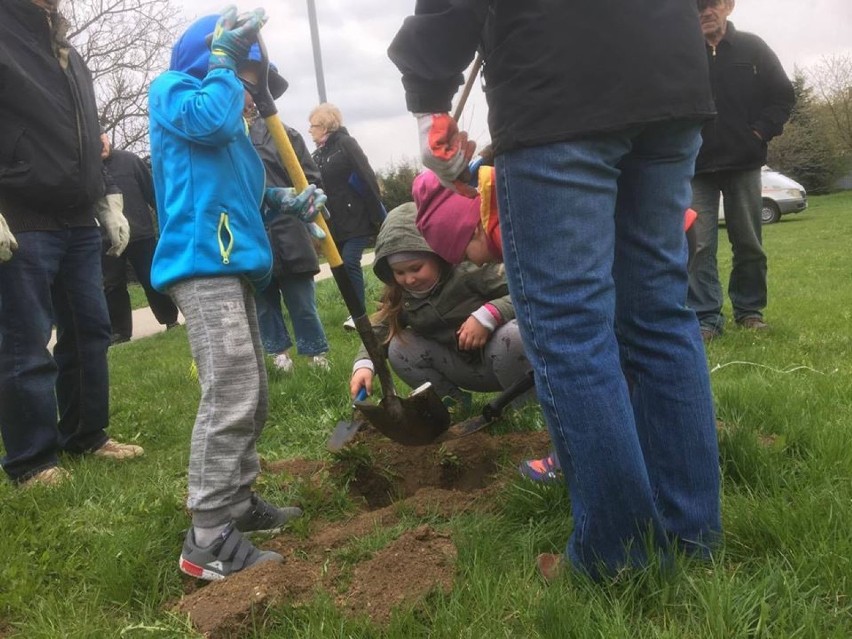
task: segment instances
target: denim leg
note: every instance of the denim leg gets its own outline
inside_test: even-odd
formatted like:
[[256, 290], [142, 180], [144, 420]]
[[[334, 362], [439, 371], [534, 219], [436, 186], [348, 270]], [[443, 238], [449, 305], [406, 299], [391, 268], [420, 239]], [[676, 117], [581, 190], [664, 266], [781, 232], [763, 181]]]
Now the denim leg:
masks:
[[133, 267], [138, 283], [142, 286], [151, 310], [158, 322], [162, 325], [168, 325], [177, 322], [178, 316], [178, 310], [171, 298], [153, 288], [150, 278], [151, 267], [156, 246], [156, 239], [152, 237], [131, 241], [124, 252]]
[[265, 352], [271, 355], [283, 353], [291, 348], [292, 342], [285, 323], [282, 310], [278, 279], [274, 276], [269, 285], [262, 291], [255, 295], [255, 302], [261, 338]]
[[[508, 152], [497, 157], [501, 225], [509, 284], [526, 350], [536, 374], [536, 389], [571, 493], [574, 525], [566, 552], [575, 567], [593, 576], [613, 572], [626, 565], [642, 565], [647, 561], [645, 542], [649, 536], [658, 547], [667, 548], [668, 516], [657, 507], [658, 469], [684, 461], [660, 458], [649, 466], [645, 459], [646, 424], [638, 425], [621, 364], [621, 354], [614, 327], [618, 286], [613, 273], [618, 258], [622, 269], [636, 247], [616, 245], [617, 188], [623, 160], [630, 157], [635, 138], [647, 142], [670, 135], [667, 155], [647, 147], [648, 161], [660, 164], [661, 173], [672, 162], [671, 181], [679, 181], [683, 201], [674, 207], [675, 197], [662, 197], [668, 210], [658, 213], [671, 222], [671, 229], [660, 241], [670, 248], [648, 251], [652, 270], [676, 270], [669, 264], [672, 236], [677, 231], [679, 268], [686, 269], [682, 217], [688, 202], [688, 158], [697, 152], [698, 127], [669, 124], [643, 136], [641, 129]], [[642, 366], [655, 365], [653, 380], [682, 376], [699, 381], [702, 376], [666, 352], [668, 341], [643, 340]], [[692, 314], [680, 314], [680, 335], [675, 339], [687, 353], [698, 333]], [[649, 423], [686, 423], [688, 416], [665, 414], [682, 408], [682, 404], [662, 407]], [[667, 293], [682, 308], [685, 296], [685, 273], [680, 290]], [[656, 337], [657, 312], [653, 312], [644, 331]], [[658, 410], [653, 404], [641, 404], [645, 412]], [[710, 402], [709, 387], [705, 387], [703, 401]], [[630, 238], [618, 229], [619, 243]], [[716, 458], [688, 463], [717, 463]], [[644, 289], [655, 282], [642, 281]], [[665, 433], [677, 440], [677, 433]], [[677, 448], [673, 442], [665, 450]]]
[[110, 343], [111, 329], [103, 288], [101, 261], [101, 237], [98, 228], [79, 228], [68, 230], [68, 245], [52, 288], [52, 296], [57, 329], [57, 340], [54, 349], [54, 358], [58, 367], [56, 394], [59, 411], [59, 446], [70, 453], [84, 453], [99, 447], [108, 439], [105, 431], [109, 422], [109, 381], [107, 351]]
[[312, 275], [285, 275], [280, 278], [280, 287], [286, 308], [292, 322], [298, 354], [306, 356], [313, 356], [328, 352], [329, 348], [328, 342], [317, 310], [314, 279]]
[[726, 231], [732, 247], [732, 268], [728, 289], [735, 321], [739, 322], [749, 317], [762, 317], [767, 303], [767, 258], [762, 246], [762, 228], [761, 215], [762, 201], [760, 168], [747, 171], [734, 171], [726, 172], [722, 189], [725, 205]]
[[701, 326], [722, 331], [725, 319], [722, 313], [723, 295], [719, 279], [717, 259], [718, 243], [718, 223], [719, 201], [721, 190], [717, 174], [703, 174], [694, 176], [692, 183], [692, 208], [699, 214], [693, 225], [695, 248], [689, 264], [689, 282], [687, 304], [695, 311]]
[[43, 469], [57, 464], [57, 412], [55, 392], [57, 367], [47, 347], [51, 336], [53, 313], [50, 290], [65, 249], [65, 232], [22, 232], [15, 235], [20, 246], [10, 261], [0, 264], [0, 428], [6, 453], [1, 465], [12, 480], [21, 481]]
[[620, 163], [616, 217], [616, 250], [613, 271], [616, 287], [616, 324], [624, 373], [629, 381], [635, 421], [658, 510], [667, 534], [688, 552], [706, 555], [720, 533], [718, 448], [714, 412], [705, 354], [694, 312], [683, 304], [687, 293], [686, 244], [681, 222], [682, 212], [690, 199], [689, 183], [698, 143], [697, 126], [651, 125], [633, 140], [632, 152]]
[[104, 284], [104, 292], [111, 324], [112, 333], [129, 339], [132, 335], [132, 310], [130, 297], [127, 286], [126, 268], [127, 264], [127, 251], [120, 256], [112, 256], [102, 253], [102, 269]]
[[363, 305], [365, 304], [365, 288], [363, 271], [361, 265], [362, 254], [369, 243], [370, 238], [366, 236], [364, 237], [357, 237], [346, 240], [339, 246], [341, 258], [355, 290], [356, 294]]

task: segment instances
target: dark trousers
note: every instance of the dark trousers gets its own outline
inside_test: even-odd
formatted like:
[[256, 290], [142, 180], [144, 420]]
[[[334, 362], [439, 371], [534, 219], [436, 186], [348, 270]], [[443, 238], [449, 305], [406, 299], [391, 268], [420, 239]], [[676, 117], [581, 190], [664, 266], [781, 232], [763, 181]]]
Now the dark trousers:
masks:
[[[16, 233], [19, 248], [9, 262], [0, 263], [0, 428], [6, 452], [2, 467], [13, 480], [22, 481], [45, 468], [56, 465], [58, 450], [81, 453], [101, 447], [108, 437], [105, 432], [109, 419], [109, 388], [107, 352], [110, 341], [110, 327], [103, 291], [100, 257], [102, 236], [96, 227], [51, 232], [39, 231]], [[57, 341], [52, 356], [48, 348], [53, 323], [57, 326]]]
[[722, 312], [723, 294], [719, 277], [717, 259], [719, 227], [718, 218], [720, 194], [724, 197], [725, 224], [727, 235], [732, 247], [732, 267], [728, 285], [728, 292], [733, 310], [734, 320], [739, 323], [750, 317], [762, 318], [767, 302], [767, 257], [762, 247], [761, 212], [761, 172], [759, 168], [742, 171], [722, 171], [697, 175], [692, 180], [693, 193], [692, 208], [699, 214], [694, 224], [696, 245], [689, 264], [689, 282], [688, 305], [695, 310], [701, 326], [721, 331], [726, 320]]
[[105, 295], [113, 334], [129, 339], [132, 335], [132, 312], [130, 298], [127, 287], [127, 262], [131, 264], [138, 281], [143, 288], [153, 314], [160, 324], [166, 325], [176, 323], [178, 311], [171, 298], [157, 291], [152, 287], [150, 279], [151, 266], [157, 239], [153, 237], [131, 241], [122, 255], [115, 257], [102, 255], [102, 263]]

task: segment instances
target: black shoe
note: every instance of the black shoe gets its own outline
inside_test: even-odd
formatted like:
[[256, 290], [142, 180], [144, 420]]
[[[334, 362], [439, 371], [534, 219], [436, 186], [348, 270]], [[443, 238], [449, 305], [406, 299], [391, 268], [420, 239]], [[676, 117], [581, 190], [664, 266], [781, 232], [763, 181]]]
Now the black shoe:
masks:
[[115, 333], [111, 335], [110, 345], [114, 345], [123, 343], [128, 342], [131, 340], [130, 336], [126, 336], [118, 333]]
[[756, 316], [750, 316], [736, 322], [738, 325], [746, 329], [758, 331], [764, 331], [769, 330], [770, 326], [764, 321], [762, 317]]

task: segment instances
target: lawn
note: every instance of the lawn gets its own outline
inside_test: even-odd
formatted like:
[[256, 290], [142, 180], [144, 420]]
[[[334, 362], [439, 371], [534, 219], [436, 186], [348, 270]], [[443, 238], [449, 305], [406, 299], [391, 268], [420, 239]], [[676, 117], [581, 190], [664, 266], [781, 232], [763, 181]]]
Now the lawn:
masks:
[[[464, 637], [815, 638], [852, 637], [852, 251], [852, 192], [811, 198], [809, 210], [763, 229], [769, 260], [769, 333], [759, 334], [733, 328], [706, 349], [718, 414], [723, 486], [724, 547], [711, 564], [683, 563], [664, 576], [653, 570], [627, 574], [603, 585], [572, 577], [545, 587], [533, 569], [535, 554], [562, 550], [567, 537], [569, 500], [563, 487], [539, 487], [519, 479], [508, 461], [495, 471], [502, 478], [485, 509], [451, 514], [402, 509], [392, 526], [363, 530], [319, 560], [305, 552], [318, 572], [334, 561], [347, 566], [333, 589], [321, 589], [296, 603], [286, 597], [254, 610], [238, 637]], [[60, 488], [20, 491], [5, 482], [0, 486], [0, 525], [6, 540], [0, 551], [0, 638], [201, 637], [173, 606], [184, 595], [198, 591], [198, 584], [178, 573], [177, 558], [188, 519], [184, 510], [187, 452], [198, 396], [183, 328], [110, 349], [112, 435], [145, 445], [144, 458], [121, 464], [86, 458], [61, 460], [74, 479]], [[331, 343], [331, 372], [316, 372], [299, 359], [294, 376], [271, 375], [270, 420], [258, 447], [266, 461], [298, 459], [342, 462], [372, 453], [360, 447], [333, 460], [324, 444], [336, 421], [348, 417], [347, 380], [358, 337], [341, 329], [347, 313], [330, 281], [319, 284], [319, 304]], [[357, 578], [357, 567], [407, 532], [425, 525], [451, 540], [456, 550], [452, 590], [434, 592], [413, 606], [403, 606], [382, 625], [334, 605], [340, 591]], [[319, 522], [344, 522], [358, 513], [358, 500], [325, 473], [318, 484], [266, 472], [259, 488], [273, 502], [301, 501], [307, 513], [285, 543], [308, 543]], [[512, 414], [494, 430], [499, 433], [541, 429], [540, 415], [530, 409]], [[467, 459], [441, 448], [441, 464], [464, 467]], [[721, 250], [720, 265], [725, 276], [731, 263], [728, 249]], [[371, 278], [371, 298], [379, 288]]]

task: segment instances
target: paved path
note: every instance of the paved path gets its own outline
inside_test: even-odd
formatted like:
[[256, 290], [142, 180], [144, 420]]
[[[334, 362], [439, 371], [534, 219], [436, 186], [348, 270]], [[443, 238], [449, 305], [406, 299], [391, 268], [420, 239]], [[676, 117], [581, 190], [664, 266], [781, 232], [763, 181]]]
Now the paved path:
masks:
[[[140, 339], [165, 331], [165, 326], [158, 323], [149, 307], [144, 307], [132, 311], [133, 321], [133, 332], [132, 341]], [[314, 278], [318, 281], [331, 278], [331, 271], [329, 265], [325, 263], [320, 265], [320, 273]], [[364, 254], [362, 258], [362, 265], [367, 266], [372, 264], [374, 255], [372, 251]], [[49, 349], [52, 349], [55, 342], [55, 331], [49, 344]], [[183, 323], [184, 318], [180, 314], [178, 322]]]

